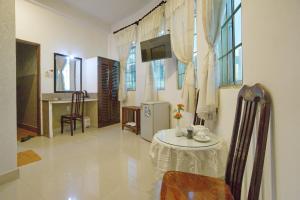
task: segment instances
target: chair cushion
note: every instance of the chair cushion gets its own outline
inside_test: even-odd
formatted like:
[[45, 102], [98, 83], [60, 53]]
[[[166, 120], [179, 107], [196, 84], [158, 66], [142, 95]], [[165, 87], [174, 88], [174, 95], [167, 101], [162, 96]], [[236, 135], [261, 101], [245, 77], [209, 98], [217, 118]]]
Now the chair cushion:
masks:
[[224, 181], [219, 179], [200, 175], [193, 174], [182, 172], [172, 171], [168, 171], [170, 172], [166, 172], [163, 178], [161, 193], [161, 200], [233, 200], [233, 197], [231, 193], [229, 188]]

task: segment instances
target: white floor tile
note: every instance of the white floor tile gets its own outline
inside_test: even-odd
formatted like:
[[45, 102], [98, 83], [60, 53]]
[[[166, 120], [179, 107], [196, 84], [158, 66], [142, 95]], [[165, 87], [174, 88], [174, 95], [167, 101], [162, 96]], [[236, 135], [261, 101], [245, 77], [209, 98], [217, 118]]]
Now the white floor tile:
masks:
[[42, 157], [41, 161], [24, 166], [20, 168], [20, 179], [0, 186], [0, 199], [7, 200], [98, 200], [116, 200], [120, 199], [125, 200], [152, 200], [159, 199], [159, 183], [155, 183], [154, 170], [149, 155], [148, 155], [150, 143], [144, 140], [132, 133], [127, 131], [121, 131], [120, 125], [116, 125], [100, 129], [86, 129], [86, 133], [82, 134], [79, 130], [73, 137], [68, 133], [58, 135], [52, 139], [44, 137], [37, 137], [23, 143], [18, 144], [19, 151], [28, 149], [32, 149], [38, 153]]

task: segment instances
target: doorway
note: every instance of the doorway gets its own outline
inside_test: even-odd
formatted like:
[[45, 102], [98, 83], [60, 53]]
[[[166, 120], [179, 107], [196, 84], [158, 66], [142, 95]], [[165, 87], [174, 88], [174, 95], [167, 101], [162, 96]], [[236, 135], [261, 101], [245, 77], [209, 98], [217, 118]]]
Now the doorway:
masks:
[[17, 139], [22, 141], [22, 139], [35, 136], [40, 135], [41, 131], [40, 98], [40, 44], [35, 43], [18, 39], [16, 41], [16, 60], [17, 94], [17, 125], [18, 129], [17, 134]]

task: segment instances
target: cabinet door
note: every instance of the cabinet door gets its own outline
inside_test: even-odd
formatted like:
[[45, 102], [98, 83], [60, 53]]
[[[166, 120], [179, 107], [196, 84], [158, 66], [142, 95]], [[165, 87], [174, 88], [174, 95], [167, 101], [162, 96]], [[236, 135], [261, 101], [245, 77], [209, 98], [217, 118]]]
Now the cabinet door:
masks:
[[119, 77], [120, 72], [119, 67], [119, 62], [115, 61], [112, 61], [111, 70], [111, 109], [111, 119], [112, 123], [119, 123], [120, 121], [120, 103], [118, 99], [119, 80], [120, 76]]
[[98, 64], [98, 127], [102, 127], [107, 125], [110, 124], [111, 119], [110, 110], [110, 69], [109, 62], [103, 59], [99, 59]]

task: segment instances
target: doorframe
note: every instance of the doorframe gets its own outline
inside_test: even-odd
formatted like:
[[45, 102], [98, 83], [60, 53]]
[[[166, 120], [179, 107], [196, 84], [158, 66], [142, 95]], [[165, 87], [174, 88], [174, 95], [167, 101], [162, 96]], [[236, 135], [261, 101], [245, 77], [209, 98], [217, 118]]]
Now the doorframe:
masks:
[[[41, 45], [38, 43], [28, 41], [16, 38], [16, 46], [18, 42], [19, 43], [29, 45], [36, 47], [37, 65], [37, 106], [37, 130], [35, 127], [20, 125], [22, 128], [35, 132], [40, 136], [41, 134], [41, 72], [40, 58], [41, 52], [40, 54]], [[19, 127], [19, 124], [17, 124], [18, 126]]]

